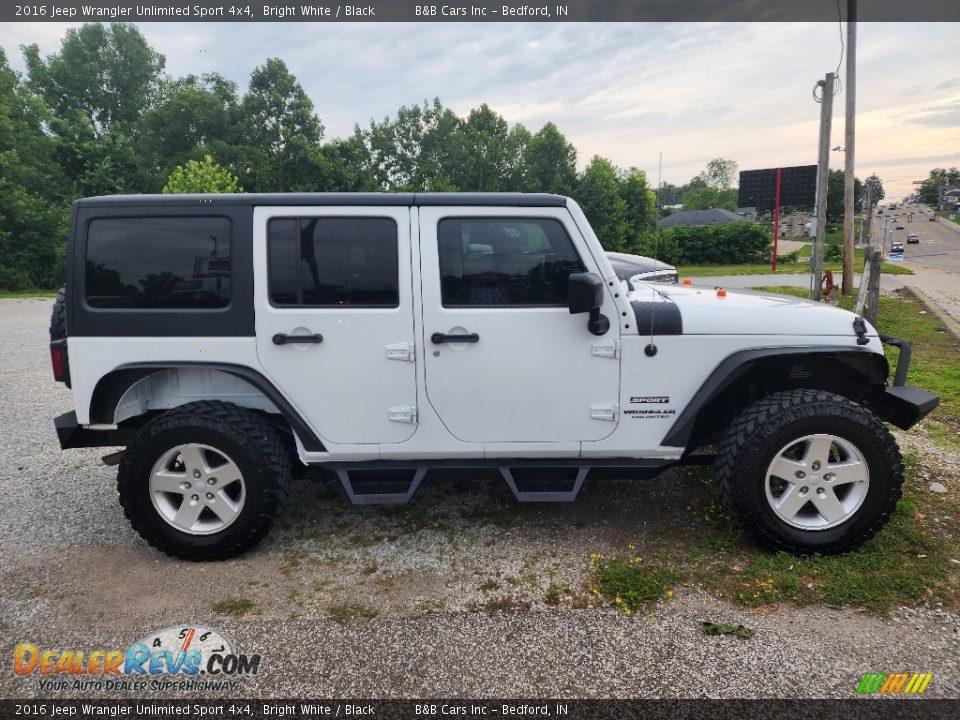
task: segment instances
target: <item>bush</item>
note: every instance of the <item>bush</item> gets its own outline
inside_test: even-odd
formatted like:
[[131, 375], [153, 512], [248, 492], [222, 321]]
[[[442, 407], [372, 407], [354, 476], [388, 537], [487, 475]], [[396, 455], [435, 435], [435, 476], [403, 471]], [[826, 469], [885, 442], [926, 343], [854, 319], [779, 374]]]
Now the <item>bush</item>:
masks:
[[0, 289], [12, 291], [28, 290], [36, 286], [31, 279], [28, 273], [21, 269], [0, 266]]
[[825, 246], [824, 255], [825, 260], [830, 261], [837, 261], [842, 260], [843, 254], [843, 250], [841, 245], [837, 243], [830, 243]]
[[[702, 226], [676, 226], [662, 230], [656, 245], [656, 258], [675, 265], [761, 264], [769, 261], [771, 236], [764, 225], [747, 222], [738, 222], [729, 224]], [[653, 256], [654, 252], [654, 235], [638, 237], [638, 249], [641, 254]]]

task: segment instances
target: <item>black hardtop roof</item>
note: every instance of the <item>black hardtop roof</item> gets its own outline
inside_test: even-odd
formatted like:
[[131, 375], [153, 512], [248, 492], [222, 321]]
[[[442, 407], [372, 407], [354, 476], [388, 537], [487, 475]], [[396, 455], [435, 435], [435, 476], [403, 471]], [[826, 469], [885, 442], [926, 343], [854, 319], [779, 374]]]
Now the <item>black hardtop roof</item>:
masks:
[[526, 207], [564, 207], [568, 198], [559, 195], [542, 193], [334, 193], [317, 192], [313, 193], [164, 194], [117, 195], [92, 197], [76, 200], [79, 207], [155, 206], [270, 206], [503, 206]]

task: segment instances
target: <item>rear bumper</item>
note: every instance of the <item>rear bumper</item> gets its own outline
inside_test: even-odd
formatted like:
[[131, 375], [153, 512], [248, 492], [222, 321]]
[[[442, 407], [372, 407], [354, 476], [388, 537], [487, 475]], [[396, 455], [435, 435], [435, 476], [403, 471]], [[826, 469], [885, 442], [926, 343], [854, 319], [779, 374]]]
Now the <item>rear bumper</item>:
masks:
[[108, 447], [125, 446], [129, 444], [133, 437], [135, 430], [119, 428], [115, 430], [90, 430], [79, 425], [74, 410], [54, 418], [54, 423], [61, 449], [92, 447]]

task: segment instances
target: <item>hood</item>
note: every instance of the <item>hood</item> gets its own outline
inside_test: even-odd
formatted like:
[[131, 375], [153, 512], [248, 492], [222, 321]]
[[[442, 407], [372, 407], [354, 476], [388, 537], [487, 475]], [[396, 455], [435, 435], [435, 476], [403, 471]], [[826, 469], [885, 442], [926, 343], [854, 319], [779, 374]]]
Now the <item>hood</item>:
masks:
[[[701, 287], [646, 285], [628, 294], [631, 302], [650, 302], [654, 292], [678, 306], [682, 320], [683, 334], [726, 335], [765, 335], [854, 336], [852, 323], [857, 316], [853, 313], [822, 303], [789, 296], [773, 295], [741, 290], [727, 291], [725, 296], [718, 295], [717, 289]], [[877, 331], [867, 324], [868, 335], [876, 337]]]
[[622, 280], [635, 274], [659, 271], [675, 271], [676, 267], [650, 257], [616, 252], [606, 252], [607, 257]]

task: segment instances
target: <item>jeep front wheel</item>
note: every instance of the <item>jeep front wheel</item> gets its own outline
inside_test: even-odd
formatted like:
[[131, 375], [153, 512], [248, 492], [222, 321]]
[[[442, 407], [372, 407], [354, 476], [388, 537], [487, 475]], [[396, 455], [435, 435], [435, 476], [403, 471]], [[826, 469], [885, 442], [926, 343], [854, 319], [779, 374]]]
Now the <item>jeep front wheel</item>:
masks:
[[749, 405], [736, 419], [719, 448], [716, 465], [718, 490], [723, 504], [753, 538], [769, 548], [796, 553], [839, 553], [855, 548], [876, 534], [890, 517], [902, 492], [902, 462], [895, 440], [880, 421], [863, 407], [844, 397], [813, 389], [778, 392]]
[[131, 525], [148, 543], [170, 555], [188, 560], [215, 560], [233, 557], [254, 546], [266, 535], [283, 500], [292, 469], [288, 451], [279, 433], [262, 414], [228, 403], [203, 401], [177, 407], [145, 425], [123, 454], [118, 471], [118, 495]]

